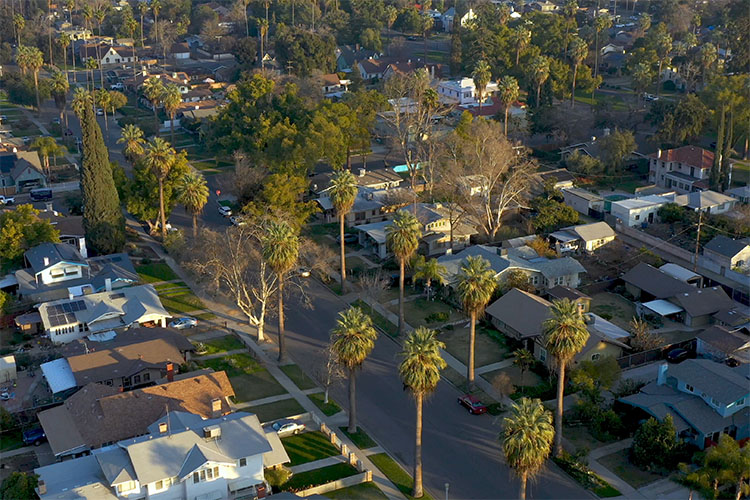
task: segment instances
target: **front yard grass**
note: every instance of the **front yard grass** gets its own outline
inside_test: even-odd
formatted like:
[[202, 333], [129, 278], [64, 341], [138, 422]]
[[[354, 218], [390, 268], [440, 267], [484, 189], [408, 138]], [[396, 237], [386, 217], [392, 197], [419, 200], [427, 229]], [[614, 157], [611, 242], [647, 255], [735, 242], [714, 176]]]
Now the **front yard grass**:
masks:
[[358, 299], [352, 305], [359, 307], [372, 318], [373, 324], [392, 337], [398, 336], [398, 326], [393, 323], [369, 306], [369, 305]]
[[314, 381], [307, 376], [300, 368], [297, 364], [290, 364], [279, 367], [295, 384], [299, 389], [303, 390], [312, 389], [317, 387]]
[[304, 408], [293, 398], [283, 400], [266, 404], [244, 408], [241, 410], [256, 414], [259, 420], [263, 423], [272, 421], [291, 416], [297, 415], [305, 412]]
[[510, 378], [510, 379], [515, 386], [535, 386], [541, 382], [541, 377], [532, 371], [530, 370], [526, 370], [521, 377], [520, 369], [516, 366], [511, 365], [511, 366], [497, 370], [487, 372], [481, 375], [484, 379], [491, 383], [495, 377], [505, 372]]
[[175, 280], [179, 278], [171, 268], [166, 263], [156, 262], [157, 263], [143, 264], [135, 266], [137, 272], [143, 281], [147, 283], [153, 283], [163, 281], [168, 281]]
[[309, 471], [294, 474], [290, 480], [282, 486], [282, 490], [287, 491], [299, 491], [348, 477], [358, 474], [357, 469], [346, 463], [341, 463]]
[[206, 313], [201, 313], [193, 316], [197, 319], [206, 321], [216, 319], [217, 316], [213, 313], [209, 312], [204, 312]]
[[[406, 497], [407, 499], [411, 500], [415, 497], [410, 496], [413, 490], [413, 479], [407, 472], [386, 453], [379, 453], [368, 457], [388, 478]], [[421, 498], [427, 500], [432, 500], [432, 497], [425, 491]]]
[[628, 455], [628, 450], [624, 449], [598, 459], [598, 462], [636, 489], [663, 478], [663, 476], [642, 470], [630, 462]]
[[202, 342], [205, 350], [201, 355], [208, 355], [220, 353], [238, 349], [244, 349], [247, 347], [238, 339], [231, 335], [225, 335], [227, 336], [215, 338]]
[[373, 482], [368, 482], [346, 488], [344, 488], [323, 494], [323, 496], [331, 499], [342, 500], [349, 500], [353, 499], [362, 500], [384, 500], [388, 498]]
[[339, 451], [322, 432], [318, 431], [306, 432], [285, 438], [281, 440], [284, 447], [291, 461], [287, 466], [295, 466], [338, 455]]
[[224, 357], [199, 361], [200, 366], [212, 368], [216, 371], [225, 371], [229, 377], [236, 394], [235, 402], [246, 402], [287, 393], [286, 391], [269, 372], [248, 354], [235, 354]]
[[[426, 325], [434, 326], [463, 319], [465, 316], [440, 300], [427, 300], [421, 297], [414, 300], [404, 301], [404, 316], [407, 323], [415, 328], [419, 326]], [[433, 317], [428, 323], [428, 317], [437, 314], [447, 314], [447, 319], [435, 321]], [[389, 310], [395, 314], [398, 314], [398, 303], [389, 307]]]
[[206, 309], [205, 304], [186, 286], [181, 286], [178, 284], [173, 284], [169, 287], [159, 290], [159, 296], [161, 301], [165, 308], [171, 312], [182, 313], [186, 313], [192, 311]]
[[21, 430], [15, 430], [0, 434], [0, 451], [8, 451], [13, 450], [24, 447], [23, 439]]
[[[510, 352], [482, 328], [477, 328], [475, 346], [475, 367], [479, 367], [504, 360]], [[443, 328], [439, 331], [438, 338], [446, 344], [446, 350], [453, 356], [466, 365], [468, 361], [469, 328], [457, 325], [452, 329]]]
[[324, 403], [324, 393], [315, 393], [308, 396], [311, 401], [327, 416], [331, 416], [336, 414], [342, 411], [341, 407], [334, 401], [329, 397], [328, 403]]
[[349, 433], [346, 426], [342, 426], [344, 427], [339, 427], [340, 431], [344, 434], [359, 448], [363, 450], [377, 446], [376, 442], [366, 434], [364, 430], [358, 427], [357, 432], [353, 434]]
[[629, 301], [623, 297], [609, 292], [603, 292], [592, 296], [591, 307], [591, 312], [596, 314], [624, 329], [629, 329], [629, 323], [636, 314], [634, 305]]

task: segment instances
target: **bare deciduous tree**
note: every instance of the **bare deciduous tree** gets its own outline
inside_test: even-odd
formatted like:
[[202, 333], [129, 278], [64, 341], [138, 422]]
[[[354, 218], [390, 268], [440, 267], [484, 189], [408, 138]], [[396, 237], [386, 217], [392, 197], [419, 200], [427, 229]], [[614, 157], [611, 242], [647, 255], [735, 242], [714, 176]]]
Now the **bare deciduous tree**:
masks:
[[[367, 298], [373, 303], [378, 302], [385, 291], [390, 285], [390, 281], [387, 276], [385, 276], [381, 268], [377, 268], [375, 271], [363, 273], [358, 276], [357, 282], [360, 289], [360, 295], [363, 299]], [[372, 306], [369, 307], [372, 311]]]
[[313, 371], [313, 375], [316, 380], [324, 389], [324, 403], [329, 403], [329, 392], [331, 387], [339, 381], [346, 377], [346, 373], [338, 363], [335, 355], [329, 344], [323, 349], [324, 361], [319, 364]]

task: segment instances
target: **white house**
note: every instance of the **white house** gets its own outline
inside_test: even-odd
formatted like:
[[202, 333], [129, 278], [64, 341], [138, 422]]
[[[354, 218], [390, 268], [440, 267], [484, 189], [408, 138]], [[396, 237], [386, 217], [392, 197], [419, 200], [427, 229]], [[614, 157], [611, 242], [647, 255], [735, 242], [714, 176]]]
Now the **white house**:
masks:
[[[437, 91], [443, 102], [469, 107], [478, 106], [480, 101], [478, 92], [472, 78], [465, 77], [458, 80], [450, 80], [438, 82]], [[482, 97], [483, 103], [490, 97], [496, 93], [498, 89], [497, 82], [490, 81], [487, 86]]]
[[39, 477], [37, 492], [42, 500], [58, 498], [62, 495], [69, 498], [99, 498], [205, 499], [219, 500], [264, 497], [268, 491], [263, 469], [289, 462], [289, 458], [275, 432], [265, 433], [256, 415], [243, 412], [234, 413], [218, 418], [203, 420], [199, 415], [181, 412], [166, 415], [149, 426], [149, 434], [136, 438], [124, 440], [91, 455], [38, 468], [34, 471]]
[[685, 193], [707, 189], [709, 173], [714, 161], [714, 152], [695, 146], [684, 146], [676, 149], [663, 150], [659, 149], [656, 153], [649, 155], [649, 181], [660, 187], [673, 189], [679, 193]]
[[[82, 61], [92, 58], [97, 60], [101, 66], [134, 62], [136, 57], [136, 53], [134, 48], [129, 46], [114, 46], [104, 43], [82, 45], [79, 50], [79, 56]], [[98, 45], [98, 54], [97, 52]]]
[[735, 198], [713, 191], [708, 190], [706, 191], [696, 191], [676, 196], [674, 202], [679, 205], [690, 209], [698, 213], [698, 211], [713, 214], [720, 214], [732, 210], [737, 202]]
[[[457, 15], [454, 7], [450, 7], [441, 17], [444, 31], [447, 32], [452, 32], [454, 23]], [[460, 17], [460, 27], [467, 27], [475, 18], [476, 20], [476, 15], [471, 7], [469, 11]]]
[[567, 227], [550, 234], [550, 239], [562, 253], [570, 251], [583, 251], [591, 253], [615, 239], [615, 231], [605, 222], [596, 222], [593, 223]]
[[659, 208], [674, 201], [674, 196], [668, 195], [651, 195], [643, 197], [617, 201], [613, 201], [611, 205], [611, 214], [629, 227], [639, 226], [645, 223], [652, 223], [658, 220], [658, 212]]
[[565, 204], [570, 206], [580, 213], [587, 216], [604, 213], [604, 199], [600, 196], [584, 189], [572, 187], [562, 190]]

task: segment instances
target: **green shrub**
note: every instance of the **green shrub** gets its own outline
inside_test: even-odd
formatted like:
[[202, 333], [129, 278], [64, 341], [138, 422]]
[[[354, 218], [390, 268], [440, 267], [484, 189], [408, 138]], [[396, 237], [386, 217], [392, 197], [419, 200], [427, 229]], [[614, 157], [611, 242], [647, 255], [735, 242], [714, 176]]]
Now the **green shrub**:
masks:
[[450, 314], [447, 312], [434, 312], [425, 317], [425, 321], [428, 323], [434, 323], [445, 322], [449, 320]]
[[287, 467], [280, 466], [280, 467], [265, 469], [264, 473], [266, 481], [272, 486], [274, 492], [277, 492], [279, 488], [287, 482], [292, 477], [292, 473]]
[[678, 447], [678, 442], [672, 416], [668, 415], [661, 421], [651, 417], [639, 427], [635, 434], [630, 452], [630, 459], [635, 465], [647, 468], [658, 467], [668, 468], [673, 465]]
[[175, 231], [168, 231], [165, 236], [163, 243], [167, 253], [176, 257], [180, 256], [185, 247], [185, 240], [183, 232], [180, 229]]

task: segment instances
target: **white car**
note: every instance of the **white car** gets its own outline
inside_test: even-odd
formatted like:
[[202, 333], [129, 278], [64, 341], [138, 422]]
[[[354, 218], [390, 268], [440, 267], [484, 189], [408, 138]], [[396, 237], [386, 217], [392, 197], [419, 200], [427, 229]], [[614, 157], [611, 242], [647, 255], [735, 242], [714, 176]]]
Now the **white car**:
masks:
[[305, 267], [299, 267], [297, 270], [297, 275], [304, 278], [307, 278], [311, 276], [311, 271], [309, 268]]
[[100, 116], [103, 116], [104, 114], [104, 110], [101, 108], [97, 108], [96, 110], [96, 114]]
[[188, 328], [195, 328], [199, 322], [195, 318], [187, 317], [180, 317], [170, 322], [168, 326], [176, 329], [180, 330]]
[[247, 224], [246, 220], [240, 216], [231, 216], [230, 218], [230, 222], [235, 226], [242, 226]]
[[13, 197], [6, 197], [2, 195], [0, 195], [0, 205], [13, 205], [15, 201]]
[[225, 217], [228, 217], [232, 215], [232, 211], [230, 207], [225, 205], [220, 205], [218, 206], [218, 210], [221, 215]]
[[304, 424], [294, 420], [285, 419], [275, 422], [272, 426], [273, 430], [275, 431], [280, 438], [298, 434], [304, 431], [306, 428]]
[[111, 85], [110, 86], [110, 90], [123, 90], [124, 88], [124, 87], [123, 83], [116, 83]]

